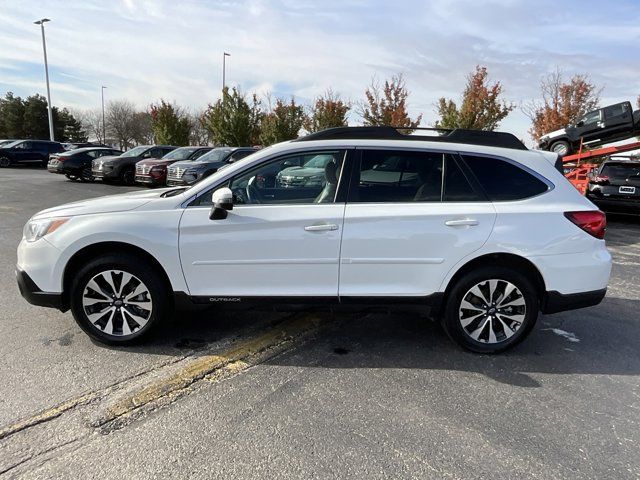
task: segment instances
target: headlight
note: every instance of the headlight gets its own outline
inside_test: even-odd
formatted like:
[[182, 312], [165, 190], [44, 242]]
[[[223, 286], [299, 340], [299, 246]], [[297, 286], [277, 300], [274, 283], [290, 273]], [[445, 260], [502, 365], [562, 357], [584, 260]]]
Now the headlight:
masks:
[[69, 220], [69, 218], [50, 218], [52, 219], [33, 220], [29, 221], [25, 226], [23, 230], [23, 238], [28, 242], [33, 242], [48, 234], [53, 232], [59, 228]]

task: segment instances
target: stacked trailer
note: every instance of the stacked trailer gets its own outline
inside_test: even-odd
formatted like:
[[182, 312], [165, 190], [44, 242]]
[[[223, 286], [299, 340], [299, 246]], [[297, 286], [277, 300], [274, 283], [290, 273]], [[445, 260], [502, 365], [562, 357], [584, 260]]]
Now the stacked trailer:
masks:
[[579, 153], [563, 157], [562, 162], [565, 164], [575, 162], [577, 166], [564, 175], [584, 196], [587, 189], [589, 180], [589, 174], [600, 165], [592, 162], [609, 156], [640, 149], [640, 142], [637, 141], [632, 143], [616, 146], [609, 146], [583, 152], [581, 147]]

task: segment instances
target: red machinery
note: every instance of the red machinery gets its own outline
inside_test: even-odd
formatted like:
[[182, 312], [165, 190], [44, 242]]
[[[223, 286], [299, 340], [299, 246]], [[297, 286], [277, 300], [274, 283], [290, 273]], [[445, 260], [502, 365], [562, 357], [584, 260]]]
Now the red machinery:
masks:
[[564, 175], [583, 195], [586, 192], [589, 179], [588, 174], [599, 165], [590, 162], [580, 164], [582, 161], [591, 160], [640, 149], [640, 142], [636, 141], [628, 144], [616, 146], [609, 146], [583, 152], [581, 147], [578, 153], [565, 156], [562, 160], [564, 164], [576, 162], [576, 166]]

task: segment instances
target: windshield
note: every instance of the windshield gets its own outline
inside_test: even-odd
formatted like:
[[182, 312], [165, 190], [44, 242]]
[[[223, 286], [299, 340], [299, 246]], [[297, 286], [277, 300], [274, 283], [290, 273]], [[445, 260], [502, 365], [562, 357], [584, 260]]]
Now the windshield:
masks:
[[633, 176], [640, 176], [640, 164], [608, 164], [603, 167], [601, 174], [602, 176], [606, 176], [612, 178], [627, 178]]
[[197, 149], [195, 148], [179, 148], [170, 152], [161, 158], [164, 160], [184, 160], [189, 158]]
[[145, 152], [149, 147], [145, 146], [139, 146], [127, 151], [127, 152], [121, 155], [121, 157], [133, 157], [138, 156]]
[[10, 143], [4, 144], [0, 147], [3, 148], [11, 148], [21, 143], [21, 140], [17, 140], [19, 141], [11, 141]]
[[218, 162], [224, 160], [228, 156], [231, 151], [230, 149], [214, 149], [198, 158], [195, 162], [201, 163], [202, 162]]

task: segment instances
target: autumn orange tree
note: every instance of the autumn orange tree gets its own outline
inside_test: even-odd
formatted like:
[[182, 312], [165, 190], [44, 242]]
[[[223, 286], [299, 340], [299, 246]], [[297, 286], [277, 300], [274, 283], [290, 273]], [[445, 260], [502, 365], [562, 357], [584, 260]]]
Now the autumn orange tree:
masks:
[[316, 98], [313, 105], [309, 109], [309, 114], [305, 120], [304, 124], [304, 128], [311, 133], [334, 127], [347, 126], [347, 114], [351, 107], [351, 103], [342, 101], [339, 95], [334, 93], [330, 88], [322, 95]]
[[436, 127], [450, 129], [459, 128], [494, 131], [501, 121], [513, 110], [514, 105], [500, 99], [504, 89], [499, 81], [489, 85], [488, 72], [486, 66], [476, 66], [475, 71], [467, 76], [467, 84], [462, 95], [462, 100], [459, 107], [452, 99], [439, 98], [437, 110], [440, 118], [436, 123]]
[[411, 119], [407, 110], [407, 99], [409, 95], [404, 78], [402, 74], [396, 74], [391, 79], [385, 81], [382, 87], [374, 78], [365, 92], [366, 101], [358, 106], [358, 112], [363, 119], [364, 125], [371, 126], [380, 126], [384, 125], [398, 127], [405, 127], [409, 132], [419, 126], [422, 118], [422, 113], [414, 120]]
[[602, 89], [593, 84], [586, 74], [575, 74], [569, 81], [565, 82], [561, 71], [557, 70], [541, 80], [540, 87], [542, 100], [531, 102], [523, 107], [523, 111], [533, 121], [529, 132], [534, 140], [538, 140], [542, 135], [574, 123], [586, 113], [598, 108]]
[[299, 131], [302, 127], [305, 121], [306, 117], [303, 106], [297, 103], [292, 97], [288, 103], [281, 99], [276, 99], [275, 106], [267, 113], [262, 117], [260, 138], [262, 145], [267, 146], [276, 143], [297, 138]]

